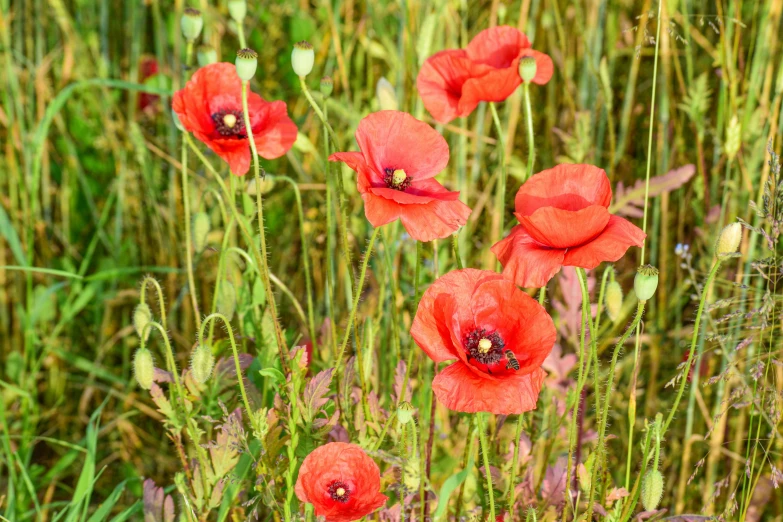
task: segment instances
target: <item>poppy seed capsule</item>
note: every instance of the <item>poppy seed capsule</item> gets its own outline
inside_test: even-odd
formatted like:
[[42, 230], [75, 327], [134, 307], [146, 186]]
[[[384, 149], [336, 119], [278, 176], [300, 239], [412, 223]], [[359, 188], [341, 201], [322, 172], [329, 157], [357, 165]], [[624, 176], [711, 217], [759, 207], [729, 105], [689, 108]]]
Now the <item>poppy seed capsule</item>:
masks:
[[402, 424], [407, 424], [411, 422], [415, 414], [415, 409], [410, 402], [403, 401], [398, 408], [397, 413], [398, 420]]
[[296, 74], [300, 77], [305, 77], [312, 71], [314, 64], [314, 48], [308, 41], [302, 41], [295, 44], [291, 56], [292, 66]]
[[235, 64], [237, 73], [241, 80], [248, 81], [254, 77], [257, 67], [257, 61], [258, 55], [254, 50], [247, 48], [238, 50]]
[[246, 0], [229, 0], [228, 5], [228, 9], [230, 17], [236, 22], [241, 23], [244, 19], [246, 15], [247, 11], [247, 7]]
[[614, 322], [618, 320], [621, 310], [623, 302], [623, 293], [621, 285], [615, 281], [611, 281], [607, 286], [605, 297], [605, 304], [608, 317]]
[[193, 238], [194, 248], [197, 253], [199, 253], [203, 251], [207, 243], [208, 235], [210, 231], [210, 219], [208, 214], [204, 212], [198, 212], [193, 215]]
[[235, 312], [236, 304], [236, 291], [234, 286], [230, 281], [226, 280], [220, 286], [220, 291], [218, 296], [217, 307], [218, 311], [226, 317], [228, 321], [231, 321]]
[[207, 45], [200, 45], [197, 51], [197, 60], [199, 67], [201, 67], [212, 64], [217, 62], [217, 54], [216, 50], [212, 47]]
[[634, 281], [634, 290], [637, 297], [640, 301], [647, 301], [653, 296], [657, 288], [658, 282], [658, 269], [653, 266], [648, 264], [639, 267]]
[[527, 83], [533, 80], [537, 73], [537, 65], [536, 61], [534, 57], [528, 56], [521, 59], [519, 63], [519, 74], [522, 80]]
[[324, 97], [328, 97], [332, 95], [334, 84], [333, 79], [329, 76], [324, 76], [320, 82], [320, 90]]
[[716, 245], [716, 255], [720, 257], [736, 253], [739, 247], [742, 237], [742, 226], [739, 222], [735, 222], [728, 225], [722, 230]]
[[148, 390], [151, 388], [153, 382], [154, 370], [154, 362], [151, 352], [146, 348], [141, 348], [136, 351], [134, 358], [134, 375], [138, 383], [143, 389]]
[[203, 19], [200, 11], [193, 8], [186, 8], [181, 19], [181, 26], [182, 34], [188, 42], [192, 42], [196, 40], [202, 31], [203, 25]]
[[191, 357], [191, 370], [194, 377], [199, 384], [205, 384], [209, 379], [213, 370], [215, 362], [215, 358], [209, 347], [203, 344], [199, 343], [193, 351]]
[[641, 491], [641, 498], [643, 507], [647, 511], [652, 511], [656, 510], [662, 498], [664, 483], [664, 479], [660, 471], [656, 469], [650, 469], [645, 475], [642, 482]]
[[[149, 306], [145, 303], [141, 303], [134, 309], [133, 318], [133, 324], [138, 336], [140, 337], [144, 334], [145, 328], [152, 320], [152, 314]], [[144, 338], [145, 342], [149, 335], [149, 330], [147, 330]]]

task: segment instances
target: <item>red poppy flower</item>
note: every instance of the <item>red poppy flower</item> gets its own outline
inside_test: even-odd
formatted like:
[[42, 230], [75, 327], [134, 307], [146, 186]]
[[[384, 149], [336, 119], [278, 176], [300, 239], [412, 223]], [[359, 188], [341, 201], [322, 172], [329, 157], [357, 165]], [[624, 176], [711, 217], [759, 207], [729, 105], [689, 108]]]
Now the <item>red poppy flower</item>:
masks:
[[[232, 173], [243, 176], [249, 169], [251, 160], [250, 147], [244, 123], [241, 92], [241, 81], [236, 72], [234, 65], [229, 63], [216, 63], [200, 68], [180, 91], [176, 92], [173, 99], [173, 109], [184, 127], [228, 163]], [[260, 156], [267, 159], [279, 158], [290, 149], [297, 137], [297, 127], [288, 116], [286, 105], [283, 101], [268, 102], [254, 92], [248, 92], [248, 107], [254, 140]]]
[[[142, 83], [147, 83], [160, 72], [157, 60], [154, 57], [146, 56], [141, 59], [139, 67], [139, 76]], [[157, 107], [155, 105], [160, 96], [147, 93], [140, 93], [138, 99], [138, 106], [141, 111], [146, 111], [149, 107], [151, 112]]]
[[348, 522], [358, 520], [383, 506], [389, 498], [380, 493], [380, 472], [378, 466], [358, 445], [339, 442], [333, 442], [317, 448], [305, 458], [300, 468], [295, 490], [296, 494], [300, 501], [313, 504], [316, 516], [324, 516], [328, 522]]
[[342, 152], [331, 154], [330, 161], [342, 161], [357, 173], [357, 185], [364, 201], [366, 217], [375, 228], [399, 218], [412, 238], [423, 242], [446, 237], [466, 223], [471, 210], [458, 199], [459, 193], [446, 190], [434, 177], [448, 165], [449, 149], [445, 139], [431, 127], [406, 113], [395, 111], [380, 111], [369, 115], [360, 122], [355, 135], [361, 152]]
[[551, 351], [556, 339], [556, 331], [552, 320], [543, 307], [511, 282], [494, 272], [471, 269], [451, 271], [434, 282], [422, 297], [410, 332], [416, 342], [434, 362], [457, 361], [438, 374], [431, 385], [438, 400], [450, 409], [465, 412], [491, 412], [497, 414], [516, 414], [535, 409], [538, 396], [546, 374], [540, 367]]
[[623, 218], [610, 214], [608, 209], [612, 196], [612, 189], [605, 171], [592, 165], [576, 164], [562, 164], [534, 175], [520, 188], [515, 198], [516, 216], [521, 223], [512, 229], [510, 234], [490, 248], [504, 267], [503, 274], [522, 287], [543, 287], [564, 265], [592, 269], [604, 261], [618, 261], [631, 246], [641, 246], [646, 236], [643, 231]]

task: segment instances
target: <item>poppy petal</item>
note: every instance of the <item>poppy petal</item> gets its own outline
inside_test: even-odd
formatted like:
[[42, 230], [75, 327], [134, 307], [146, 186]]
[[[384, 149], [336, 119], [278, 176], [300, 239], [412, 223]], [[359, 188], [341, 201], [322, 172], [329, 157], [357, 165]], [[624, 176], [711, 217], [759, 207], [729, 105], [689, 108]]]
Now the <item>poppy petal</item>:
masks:
[[463, 95], [460, 105], [465, 104], [466, 106], [477, 104], [481, 101], [487, 101], [500, 102], [505, 100], [521, 85], [522, 81], [518, 72], [518, 60], [514, 60], [507, 69], [496, 69], [478, 77], [472, 78], [465, 82], [463, 89]]
[[631, 246], [641, 247], [646, 235], [640, 228], [621, 217], [612, 215], [604, 231], [593, 240], [581, 246], [569, 249], [566, 253], [563, 264], [567, 266], [575, 266], [590, 269], [594, 268], [604, 261], [618, 261]]
[[508, 236], [492, 246], [491, 250], [503, 266], [503, 275], [521, 287], [543, 287], [561, 268], [565, 254], [565, 250], [548, 248], [538, 243], [530, 236], [522, 225], [518, 225], [513, 228]]
[[468, 218], [472, 212], [471, 208], [458, 200], [448, 201], [435, 200], [423, 205], [406, 205], [401, 208], [400, 217], [404, 227], [411, 237], [419, 241], [426, 242], [447, 237], [466, 224]]
[[274, 159], [282, 156], [292, 147], [296, 139], [298, 130], [295, 124], [288, 116], [286, 103], [281, 101], [267, 102], [255, 93], [251, 93], [253, 102], [249, 107], [251, 114], [251, 123], [253, 130], [253, 135], [259, 155], [266, 159]]
[[382, 173], [387, 169], [403, 169], [413, 180], [421, 180], [434, 177], [446, 167], [449, 157], [449, 150], [447, 142], [434, 128], [406, 113], [397, 111], [379, 111], [371, 114], [361, 120], [356, 132], [356, 139], [369, 166], [377, 173]]
[[577, 211], [562, 210], [554, 207], [545, 207], [537, 209], [531, 216], [517, 216], [520, 222], [531, 237], [540, 243], [553, 248], [566, 248], [584, 244], [597, 236], [604, 230], [611, 216], [606, 207], [598, 205], [593, 205]]
[[361, 194], [365, 204], [365, 215], [369, 222], [376, 228], [394, 221], [399, 218], [404, 207], [397, 202], [375, 195], [370, 192], [365, 192]]
[[512, 375], [502, 379], [488, 379], [470, 370], [464, 362], [456, 362], [439, 373], [432, 382], [432, 388], [439, 401], [451, 410], [470, 413], [487, 412], [498, 414], [519, 414], [535, 409], [539, 395], [546, 373], [540, 368], [526, 375]]
[[417, 77], [417, 89], [425, 107], [435, 120], [441, 123], [447, 123], [458, 117], [468, 116], [478, 105], [478, 100], [467, 103], [462, 103], [463, 91], [463, 86], [465, 82], [475, 75], [477, 67], [467, 56], [464, 50], [444, 50], [428, 58], [422, 66]]
[[522, 52], [522, 57], [533, 57], [536, 62], [536, 74], [530, 82], [540, 85], [544, 85], [549, 82], [554, 72], [554, 65], [552, 59], [547, 54], [531, 49]]
[[466, 48], [467, 56], [475, 62], [486, 64], [498, 69], [507, 68], [519, 57], [522, 50], [530, 47], [530, 43], [526, 35], [515, 28], [510, 26], [497, 26], [483, 30], [474, 37]]
[[530, 215], [540, 208], [549, 206], [574, 211], [593, 205], [599, 205], [608, 208], [612, 195], [612, 189], [605, 171], [595, 166], [583, 164], [562, 164], [534, 175], [521, 186], [515, 198], [516, 214], [524, 216]]

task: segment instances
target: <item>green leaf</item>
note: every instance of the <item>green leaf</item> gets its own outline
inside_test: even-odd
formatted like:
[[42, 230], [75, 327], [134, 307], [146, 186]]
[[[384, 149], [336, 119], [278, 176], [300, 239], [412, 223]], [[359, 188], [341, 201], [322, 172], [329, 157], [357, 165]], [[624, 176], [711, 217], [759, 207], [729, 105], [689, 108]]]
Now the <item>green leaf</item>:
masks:
[[11, 250], [18, 264], [27, 268], [27, 261], [23, 251], [19, 237], [16, 231], [13, 227], [7, 214], [2, 206], [0, 204], [0, 235], [2, 235], [8, 243]]
[[284, 382], [286, 381], [285, 377], [281, 371], [273, 367], [269, 367], [261, 370], [259, 372], [261, 376], [270, 378], [274, 380], [278, 384], [286, 383]]
[[433, 517], [435, 521], [441, 520], [447, 510], [450, 496], [466, 479], [470, 470], [473, 468], [473, 452], [470, 452], [468, 461], [466, 467], [461, 471], [451, 476], [443, 483], [438, 496], [438, 505]]

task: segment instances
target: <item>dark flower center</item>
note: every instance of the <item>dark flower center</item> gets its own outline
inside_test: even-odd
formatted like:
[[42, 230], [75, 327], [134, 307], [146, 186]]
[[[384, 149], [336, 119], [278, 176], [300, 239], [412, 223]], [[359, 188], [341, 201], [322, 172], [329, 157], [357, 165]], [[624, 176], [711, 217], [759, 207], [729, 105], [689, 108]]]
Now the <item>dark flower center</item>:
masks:
[[492, 365], [498, 363], [504, 356], [503, 349], [506, 345], [497, 332], [488, 333], [484, 328], [474, 330], [465, 337], [463, 342], [468, 355], [468, 360], [474, 359], [479, 363], [485, 365]]
[[222, 109], [210, 115], [215, 125], [215, 129], [222, 137], [234, 137], [238, 139], [246, 139], [247, 135], [245, 129], [244, 117], [243, 112], [239, 110]]
[[328, 491], [332, 499], [333, 500], [338, 502], [345, 503], [349, 500], [351, 492], [346, 484], [341, 481], [337, 480], [330, 483], [328, 487]]
[[404, 191], [412, 184], [412, 180], [403, 169], [384, 168], [384, 181], [388, 187], [397, 190]]

